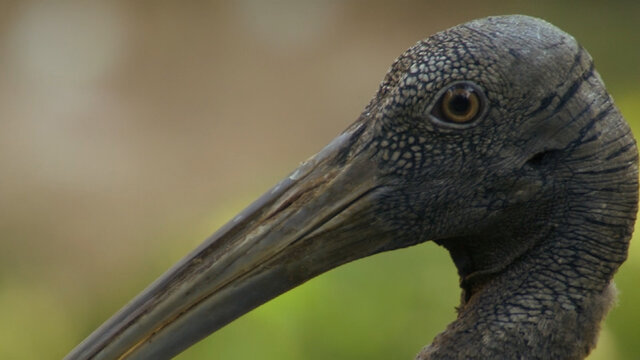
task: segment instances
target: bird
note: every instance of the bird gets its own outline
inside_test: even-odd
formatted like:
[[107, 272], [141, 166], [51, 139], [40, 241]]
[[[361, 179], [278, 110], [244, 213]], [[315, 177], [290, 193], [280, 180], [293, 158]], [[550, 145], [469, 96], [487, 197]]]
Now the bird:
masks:
[[478, 19], [441, 31], [415, 44], [394, 61], [376, 93], [354, 123], [179, 262], [71, 351], [65, 359], [164, 359], [172, 357], [252, 309], [326, 271], [362, 257], [431, 241], [447, 249], [458, 271], [461, 294], [456, 319], [417, 354], [417, 359], [584, 359], [596, 345], [600, 324], [617, 298], [613, 276], [626, 258], [638, 205], [638, 154], [633, 134], [606, 89], [589, 53], [570, 35], [543, 20], [523, 15], [506, 15]]

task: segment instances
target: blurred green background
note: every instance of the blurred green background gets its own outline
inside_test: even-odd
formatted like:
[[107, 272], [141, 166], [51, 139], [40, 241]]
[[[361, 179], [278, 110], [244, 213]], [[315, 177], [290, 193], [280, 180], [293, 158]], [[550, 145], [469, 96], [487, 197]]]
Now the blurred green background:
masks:
[[[574, 35], [591, 53], [612, 95], [637, 134], [640, 128], [640, 38], [637, 26], [640, 15], [640, 2], [476, 1], [259, 1], [50, 1], [0, 1], [0, 288], [0, 359], [59, 359], [113, 313], [222, 224], [355, 120], [374, 92], [393, 59], [418, 40], [440, 30], [474, 18], [497, 14], [520, 13], [542, 17]], [[329, 272], [255, 310], [184, 353], [179, 359], [410, 359], [454, 318], [459, 294], [454, 266], [443, 249], [431, 243], [362, 260]], [[598, 347], [590, 359], [631, 359], [640, 357], [640, 243], [633, 239], [629, 259], [615, 276], [620, 292], [619, 304], [606, 319]]]

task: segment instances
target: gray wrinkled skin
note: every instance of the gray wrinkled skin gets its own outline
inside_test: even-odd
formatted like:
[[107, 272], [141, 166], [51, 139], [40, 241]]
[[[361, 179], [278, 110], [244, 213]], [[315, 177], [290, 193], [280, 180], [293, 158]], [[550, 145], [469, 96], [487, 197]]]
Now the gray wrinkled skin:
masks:
[[[457, 320], [420, 352], [417, 359], [583, 359], [595, 346], [600, 324], [615, 298], [613, 275], [626, 257], [637, 208], [637, 149], [629, 128], [608, 95], [588, 53], [569, 35], [544, 21], [523, 16], [484, 18], [446, 30], [416, 44], [395, 61], [375, 97], [360, 118], [374, 128], [369, 144], [378, 148], [376, 155], [381, 175], [392, 189], [378, 197], [378, 217], [398, 235], [398, 241], [421, 243], [426, 235], [448, 249], [459, 271], [463, 292]], [[472, 124], [455, 128], [434, 120], [429, 115], [442, 90], [454, 81], [470, 81], [483, 90], [488, 104], [485, 115]]]

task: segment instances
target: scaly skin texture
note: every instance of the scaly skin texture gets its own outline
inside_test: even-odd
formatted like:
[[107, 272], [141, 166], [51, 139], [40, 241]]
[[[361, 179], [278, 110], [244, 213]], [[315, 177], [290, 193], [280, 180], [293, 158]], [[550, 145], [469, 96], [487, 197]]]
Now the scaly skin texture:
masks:
[[[572, 37], [542, 20], [521, 16], [485, 18], [449, 29], [418, 43], [394, 62], [378, 93], [362, 115], [376, 128], [370, 141], [377, 151], [378, 170], [392, 182], [403, 183], [379, 198], [378, 212], [403, 242], [423, 242], [426, 235], [448, 249], [459, 271], [463, 293], [457, 320], [420, 352], [418, 359], [583, 359], [596, 344], [599, 325], [616, 297], [612, 277], [625, 258], [637, 210], [637, 152], [633, 135], [606, 91], [588, 53]], [[448, 127], [428, 118], [443, 88], [456, 81], [472, 82], [483, 90], [488, 104], [484, 118], [466, 127]]]

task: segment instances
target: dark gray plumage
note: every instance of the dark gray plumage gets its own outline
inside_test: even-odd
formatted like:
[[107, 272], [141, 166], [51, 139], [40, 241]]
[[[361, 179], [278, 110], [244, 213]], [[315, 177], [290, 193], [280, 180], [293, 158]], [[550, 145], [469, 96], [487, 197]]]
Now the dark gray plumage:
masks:
[[637, 151], [632, 134], [607, 93], [588, 53], [570, 36], [542, 20], [522, 16], [484, 18], [443, 31], [415, 45], [395, 61], [373, 100], [352, 126], [163, 276], [70, 353], [66, 359], [168, 358], [265, 301], [333, 267], [364, 256], [432, 240], [448, 249], [459, 271], [462, 296], [457, 320], [420, 352], [418, 359], [582, 359], [595, 346], [599, 325], [616, 297], [612, 277], [625, 258], [637, 210]]

